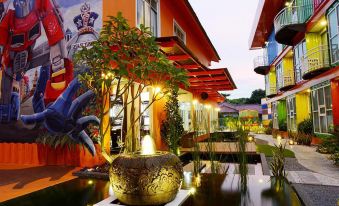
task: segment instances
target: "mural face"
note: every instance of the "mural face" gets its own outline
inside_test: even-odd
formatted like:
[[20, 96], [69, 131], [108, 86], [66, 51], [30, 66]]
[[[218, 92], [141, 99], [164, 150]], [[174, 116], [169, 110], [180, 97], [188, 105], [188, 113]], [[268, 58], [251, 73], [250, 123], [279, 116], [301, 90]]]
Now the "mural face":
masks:
[[20, 117], [22, 115], [29, 115], [43, 112], [56, 100], [66, 89], [74, 77], [73, 70], [72, 59], [77, 50], [83, 46], [88, 46], [98, 38], [100, 29], [102, 26], [102, 0], [7, 0], [0, 2], [0, 58], [1, 62], [0, 83], [0, 141], [34, 141], [41, 129], [41, 123], [35, 120], [33, 124], [24, 124]]

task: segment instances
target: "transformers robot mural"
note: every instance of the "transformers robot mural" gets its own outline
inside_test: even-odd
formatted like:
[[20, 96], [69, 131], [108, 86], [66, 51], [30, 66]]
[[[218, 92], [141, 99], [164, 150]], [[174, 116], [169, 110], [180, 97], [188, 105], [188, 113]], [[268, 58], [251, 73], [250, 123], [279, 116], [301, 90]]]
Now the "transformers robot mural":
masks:
[[[87, 118], [81, 119], [81, 115], [81, 111], [77, 111], [72, 117], [65, 113], [71, 107], [83, 109], [88, 103], [93, 94], [88, 92], [78, 98], [72, 103], [74, 96], [74, 91], [69, 96], [70, 90], [75, 91], [79, 84], [76, 79], [73, 80], [73, 67], [69, 53], [66, 48], [65, 33], [63, 27], [64, 22], [60, 12], [59, 7], [54, 0], [0, 0], [0, 64], [1, 68], [0, 75], [0, 127], [3, 131], [11, 127], [5, 125], [18, 124], [19, 121], [23, 125], [34, 123], [44, 123], [47, 130], [53, 133], [58, 133], [71, 134], [70, 137], [85, 144], [94, 155], [95, 152], [94, 147], [87, 134], [83, 131], [84, 127], [93, 122], [99, 123], [94, 117]], [[31, 102], [33, 110], [33, 114], [25, 113], [20, 120], [21, 94], [20, 87], [16, 86], [18, 82], [22, 82], [26, 72], [33, 68], [40, 68], [40, 73], [34, 93]], [[79, 27], [77, 25], [78, 30], [88, 30], [98, 16], [95, 12], [91, 12], [88, 3], [81, 7], [81, 13], [86, 16], [76, 18], [77, 22], [82, 21], [87, 26]], [[35, 46], [42, 34], [43, 29], [48, 42]], [[68, 127], [65, 131], [60, 129], [67, 120], [70, 125], [76, 125], [79, 117], [81, 120], [76, 127]], [[64, 121], [51, 121], [50, 114], [56, 115]], [[83, 32], [78, 34], [81, 35], [86, 34]], [[70, 85], [72, 80], [76, 82]]]

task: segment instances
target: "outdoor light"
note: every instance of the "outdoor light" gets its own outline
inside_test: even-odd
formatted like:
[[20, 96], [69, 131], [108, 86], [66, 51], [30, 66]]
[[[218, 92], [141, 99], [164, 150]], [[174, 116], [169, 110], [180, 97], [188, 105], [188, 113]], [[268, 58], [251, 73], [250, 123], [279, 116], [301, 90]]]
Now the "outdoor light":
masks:
[[151, 155], [155, 154], [155, 145], [153, 140], [151, 136], [150, 135], [146, 135], [143, 139], [141, 143], [141, 154], [144, 155]]
[[248, 141], [251, 142], [255, 139], [251, 136], [248, 136]]
[[218, 107], [214, 109], [216, 110], [214, 111], [219, 112], [220, 110], [220, 108]]
[[87, 184], [90, 185], [94, 184], [93, 183], [93, 180], [88, 180]]
[[263, 183], [263, 179], [259, 179], [258, 181], [259, 183]]
[[190, 194], [194, 195], [196, 191], [196, 189], [197, 188], [193, 187], [189, 190]]
[[211, 110], [211, 105], [210, 104], [206, 104], [205, 107], [205, 108], [209, 110], [210, 108]]
[[294, 141], [293, 140], [289, 140], [289, 145], [293, 145], [294, 143]]
[[320, 22], [321, 26], [326, 26], [327, 24], [327, 22], [325, 18], [324, 20], [323, 20]]
[[286, 1], [285, 6], [288, 7], [292, 6], [292, 2], [287, 2]]
[[161, 92], [161, 88], [159, 87], [155, 87], [154, 91], [156, 95], [157, 94]]
[[199, 102], [198, 101], [197, 99], [193, 99], [192, 103], [195, 105]]
[[282, 138], [281, 135], [277, 135], [277, 139], [279, 142]]

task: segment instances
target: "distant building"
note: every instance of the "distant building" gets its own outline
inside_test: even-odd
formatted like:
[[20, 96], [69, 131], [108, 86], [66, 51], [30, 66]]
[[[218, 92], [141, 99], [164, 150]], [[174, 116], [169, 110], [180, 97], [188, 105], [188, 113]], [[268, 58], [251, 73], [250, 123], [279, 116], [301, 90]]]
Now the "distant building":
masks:
[[258, 111], [259, 117], [261, 120], [262, 116], [262, 109], [261, 105], [257, 104], [233, 104], [226, 102], [222, 102], [224, 103], [219, 104], [220, 109], [220, 113], [219, 116], [222, 117], [237, 117], [239, 116], [239, 112], [245, 110], [253, 110]]

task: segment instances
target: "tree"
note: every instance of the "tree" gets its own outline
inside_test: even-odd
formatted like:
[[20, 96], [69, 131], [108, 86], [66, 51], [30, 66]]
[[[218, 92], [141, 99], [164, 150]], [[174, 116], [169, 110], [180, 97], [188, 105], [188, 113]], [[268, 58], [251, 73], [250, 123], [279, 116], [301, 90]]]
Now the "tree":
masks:
[[248, 99], [247, 103], [250, 104], [261, 104], [261, 100], [263, 97], [264, 99], [266, 95], [265, 90], [259, 89], [257, 89], [253, 91], [250, 98]]
[[[75, 55], [76, 64], [80, 67], [88, 67], [87, 71], [79, 75], [79, 80], [90, 89], [94, 91], [102, 104], [98, 104], [99, 109], [100, 127], [100, 142], [102, 150], [102, 154], [108, 162], [112, 163], [112, 159], [106, 152], [107, 139], [105, 137], [109, 134], [110, 122], [115, 120], [119, 115], [128, 108], [130, 112], [127, 128], [127, 135], [125, 136], [124, 145], [125, 152], [133, 152], [139, 149], [139, 141], [135, 124], [140, 121], [142, 113], [138, 114], [136, 109], [139, 105], [135, 103], [145, 88], [155, 86], [161, 86], [161, 92], [154, 92], [147, 107], [144, 111], [156, 101], [166, 96], [172, 88], [178, 88], [178, 85], [188, 85], [188, 77], [185, 71], [174, 66], [160, 50], [156, 42], [149, 29], [141, 25], [140, 28], [130, 27], [127, 21], [119, 11], [117, 17], [109, 16], [107, 21], [105, 21], [98, 40], [92, 43], [91, 47], [84, 47]], [[123, 99], [123, 107], [119, 113], [111, 119], [107, 118], [109, 113], [109, 109]]]
[[181, 115], [180, 116], [178, 97], [178, 89], [173, 89], [168, 97], [168, 101], [167, 101], [165, 106], [166, 116], [166, 120], [162, 122], [161, 135], [167, 144], [169, 148], [170, 152], [175, 153], [173, 154], [179, 155], [178, 153], [178, 149], [179, 143], [181, 138], [184, 133], [183, 121]]

